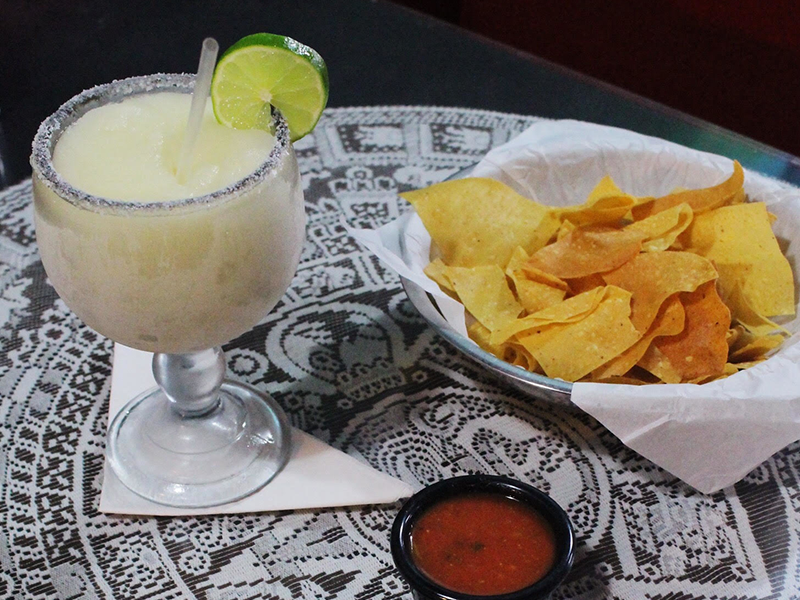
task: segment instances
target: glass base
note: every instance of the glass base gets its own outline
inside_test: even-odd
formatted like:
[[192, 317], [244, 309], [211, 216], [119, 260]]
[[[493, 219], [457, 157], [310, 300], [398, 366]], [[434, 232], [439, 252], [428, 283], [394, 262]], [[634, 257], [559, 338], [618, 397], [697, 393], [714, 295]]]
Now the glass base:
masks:
[[151, 389], [128, 403], [116, 416], [109, 429], [107, 451], [109, 462], [120, 481], [133, 492], [153, 502], [178, 507], [208, 507], [228, 503], [248, 496], [268, 483], [285, 466], [290, 454], [290, 426], [280, 406], [269, 396], [246, 385], [225, 380], [219, 391], [220, 401], [208, 411], [200, 415], [181, 415], [160, 388]]

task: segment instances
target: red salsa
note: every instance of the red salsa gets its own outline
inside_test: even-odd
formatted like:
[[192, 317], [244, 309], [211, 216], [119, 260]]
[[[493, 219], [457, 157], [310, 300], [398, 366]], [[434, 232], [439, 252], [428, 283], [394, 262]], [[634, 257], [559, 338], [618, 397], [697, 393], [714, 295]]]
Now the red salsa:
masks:
[[431, 506], [416, 520], [411, 533], [411, 551], [416, 566], [430, 579], [445, 588], [458, 592], [476, 595], [494, 595], [516, 591], [533, 584], [545, 576], [554, 564], [556, 556], [555, 537], [549, 524], [536, 510], [522, 502], [491, 493], [474, 493], [446, 499]]

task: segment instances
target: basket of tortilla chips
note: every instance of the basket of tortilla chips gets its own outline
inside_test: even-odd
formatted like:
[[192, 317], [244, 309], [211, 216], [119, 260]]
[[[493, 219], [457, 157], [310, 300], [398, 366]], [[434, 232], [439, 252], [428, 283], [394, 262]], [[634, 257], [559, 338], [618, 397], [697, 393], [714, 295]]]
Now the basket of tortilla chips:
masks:
[[705, 383], [759, 363], [788, 336], [788, 331], [769, 318], [794, 314], [794, 284], [792, 270], [771, 228], [774, 217], [760, 201], [746, 202], [743, 169], [733, 161], [731, 175], [718, 185], [695, 189], [679, 189], [665, 195], [637, 197], [622, 191], [608, 174], [599, 181], [582, 204], [563, 208], [549, 207], [521, 195], [504, 183], [491, 178], [465, 177], [401, 195], [412, 204], [432, 239], [437, 256], [423, 270], [444, 291], [463, 304], [470, 317], [469, 337], [488, 353], [527, 370], [561, 380], [641, 384], [648, 383]]
[[[373, 239], [356, 235], [400, 274], [412, 302], [437, 330], [469, 356], [533, 396], [569, 400], [593, 414], [627, 444], [704, 492], [735, 482], [772, 453], [800, 437], [800, 352], [794, 345], [796, 292], [792, 266], [800, 256], [800, 191], [790, 185], [745, 171], [737, 162], [622, 130], [569, 121], [537, 123], [515, 140], [490, 152], [469, 174], [402, 195], [414, 208], [414, 213], [378, 231]], [[400, 240], [394, 249], [386, 242], [394, 235]]]

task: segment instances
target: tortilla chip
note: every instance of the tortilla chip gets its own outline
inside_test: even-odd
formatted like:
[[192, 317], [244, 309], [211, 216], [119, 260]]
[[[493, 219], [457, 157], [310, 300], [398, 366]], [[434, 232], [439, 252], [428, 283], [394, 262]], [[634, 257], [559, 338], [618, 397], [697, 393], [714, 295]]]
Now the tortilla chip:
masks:
[[582, 206], [559, 209], [556, 214], [560, 218], [577, 226], [598, 225], [613, 225], [619, 223], [621, 219], [627, 215], [635, 202], [635, 198], [627, 194], [598, 198], [592, 202]]
[[767, 359], [766, 358], [763, 358], [752, 361], [744, 362], [734, 364], [730, 363], [726, 364], [726, 371], [729, 366], [737, 369], [738, 370], [744, 370], [750, 368], [763, 362]]
[[684, 309], [678, 296], [674, 295], [665, 301], [652, 325], [646, 334], [629, 348], [604, 365], [592, 372], [592, 379], [598, 381], [621, 376], [625, 374], [639, 362], [654, 339], [660, 336], [670, 336], [678, 334], [683, 330], [685, 318]]
[[740, 325], [733, 325], [726, 334], [726, 341], [728, 345], [729, 349], [735, 345], [737, 341], [744, 331], [744, 327]]
[[[723, 371], [723, 375], [730, 376], [742, 368], [737, 365], [733, 365], [732, 363], [726, 363]], [[753, 363], [751, 364], [755, 364], [757, 363]]]
[[766, 354], [781, 345], [784, 340], [780, 335], [769, 335], [757, 337], [745, 345], [731, 353], [729, 358], [730, 362], [735, 363], [758, 361], [765, 358]]
[[747, 196], [745, 192], [743, 187], [739, 190], [738, 190], [727, 204], [727, 205], [731, 205], [743, 203], [743, 202], [747, 201]]
[[557, 209], [556, 214], [564, 220], [558, 235], [559, 239], [570, 230], [565, 228], [568, 224], [573, 229], [577, 226], [581, 226], [593, 224], [615, 224], [629, 213], [630, 209], [636, 202], [636, 198], [625, 193], [618, 187], [610, 176], [604, 176], [590, 193], [585, 203], [579, 206]]
[[611, 176], [606, 175], [595, 186], [588, 196], [585, 204], [590, 206], [602, 199], [620, 196], [630, 196], [624, 193], [617, 185]]
[[505, 270], [507, 275], [514, 271], [519, 270], [529, 261], [529, 254], [521, 247], [514, 248], [514, 250], [505, 266]]
[[697, 215], [730, 203], [740, 195], [743, 186], [744, 174], [740, 164], [734, 160], [732, 175], [725, 181], [715, 186], [700, 189], [680, 191], [658, 198], [644, 199], [630, 210], [634, 220], [638, 221], [683, 203], [688, 203], [694, 214]]
[[694, 216], [691, 208], [686, 202], [650, 216], [642, 220], [633, 222], [624, 228], [628, 231], [638, 231], [646, 235], [642, 244], [642, 252], [662, 251], [671, 247], [679, 235], [688, 228]]
[[581, 320], [594, 311], [606, 295], [605, 288], [598, 288], [565, 300], [560, 303], [515, 320], [493, 330], [492, 335], [492, 344], [501, 344], [513, 336], [532, 329], [540, 329], [548, 325], [569, 323]]
[[415, 207], [446, 265], [468, 267], [492, 264], [504, 267], [516, 247], [521, 246], [530, 254], [543, 247], [559, 228], [560, 222], [548, 208], [516, 193], [513, 189], [498, 181], [484, 178], [468, 178], [439, 183], [424, 189], [400, 194]]
[[569, 221], [564, 221], [561, 225], [556, 235], [556, 240], [560, 240], [568, 234], [577, 229], [577, 226]]
[[523, 248], [517, 248], [511, 256], [506, 267], [506, 275], [510, 271], [514, 271], [521, 270], [525, 271], [525, 277], [530, 280], [540, 282], [560, 290], [569, 291], [569, 286], [566, 281], [529, 265], [530, 258]]
[[549, 285], [565, 291], [569, 291], [570, 287], [567, 282], [549, 273], [543, 271], [526, 263], [521, 268], [525, 271], [525, 275], [528, 279]]
[[452, 283], [447, 275], [447, 270], [448, 268], [442, 260], [437, 258], [437, 259], [431, 262], [425, 267], [424, 272], [428, 277], [438, 284], [443, 291], [451, 293], [451, 295], [455, 295], [455, 290]]
[[532, 314], [546, 308], [560, 303], [566, 295], [566, 291], [535, 281], [524, 278], [524, 271], [518, 271], [514, 273], [522, 276], [512, 277], [515, 285], [517, 298], [527, 314]]
[[528, 315], [558, 303], [563, 300], [567, 292], [567, 284], [559, 279], [539, 271], [522, 268], [529, 259], [528, 254], [519, 246], [512, 255], [506, 268], [506, 274], [513, 281], [517, 299]]
[[490, 331], [476, 320], [468, 329], [469, 337], [479, 345], [482, 349], [498, 358], [528, 371], [535, 372], [542, 372], [535, 359], [524, 347], [519, 344], [509, 342], [497, 345], [493, 345], [490, 340]]
[[653, 384], [660, 384], [665, 383], [646, 370], [641, 367], [637, 365], [630, 370], [624, 377], [635, 379], [640, 381], [644, 383]]
[[562, 238], [538, 251], [532, 255], [528, 264], [563, 279], [571, 279], [612, 270], [628, 261], [639, 253], [643, 236], [640, 232], [629, 232], [606, 228], [586, 228], [573, 231]]
[[750, 304], [747, 297], [742, 293], [738, 284], [735, 284], [730, 291], [730, 295], [724, 298], [726, 305], [730, 308], [733, 320], [745, 327], [749, 332], [757, 336], [762, 336], [774, 333], [781, 333], [787, 336], [791, 335], [789, 331], [765, 317], [757, 313]]
[[734, 374], [740, 370], [737, 366], [730, 363], [726, 363], [721, 374], [711, 376], [699, 377], [688, 381], [687, 383], [698, 384], [702, 384], [707, 383], [728, 377]]
[[621, 384], [624, 385], [646, 385], [652, 382], [650, 382], [641, 380], [636, 378], [625, 376], [619, 376], [613, 377], [602, 379], [585, 378], [584, 380], [596, 383]]
[[573, 295], [577, 295], [589, 291], [598, 287], [605, 287], [606, 283], [601, 274], [596, 273], [583, 277], [569, 280], [569, 287], [570, 291]]
[[477, 321], [474, 321], [467, 329], [469, 337], [479, 345], [482, 349], [499, 358], [503, 359], [506, 345], [502, 344], [494, 345], [490, 343], [490, 330]]
[[685, 325], [683, 331], [677, 335], [657, 338], [653, 343], [668, 360], [684, 381], [717, 376], [723, 373], [728, 357], [727, 333], [730, 327], [730, 312], [717, 293], [716, 282], [712, 280], [699, 286], [695, 291], [681, 294], [681, 299], [685, 312]]
[[650, 327], [664, 301], [670, 296], [678, 292], [692, 292], [700, 285], [717, 277], [717, 273], [713, 265], [702, 257], [686, 252], [667, 251], [663, 252], [642, 253], [612, 272], [603, 274], [604, 279], [608, 284], [616, 285], [633, 293], [631, 321], [640, 332], [645, 333]]
[[752, 310], [764, 317], [779, 315], [794, 315], [795, 308], [793, 276], [790, 264], [781, 251], [770, 225], [765, 205], [759, 202], [722, 207], [702, 215], [697, 215], [687, 232], [686, 249], [713, 261], [719, 271], [721, 291], [725, 298], [732, 297], [737, 285]]
[[520, 344], [514, 343], [508, 343], [510, 350], [513, 354], [513, 357], [510, 362], [527, 370], [533, 372], [541, 372], [541, 368], [536, 360], [525, 347]]
[[665, 383], [672, 384], [682, 383], [681, 375], [673, 366], [670, 361], [655, 345], [651, 344], [637, 364], [640, 367], [651, 373], [661, 381]]
[[472, 316], [488, 329], [493, 330], [516, 320], [524, 308], [516, 300], [509, 286], [505, 275], [499, 267], [491, 265], [468, 268], [462, 267], [447, 267], [446, 275], [452, 283], [458, 297]]
[[754, 341], [758, 336], [755, 335], [747, 330], [744, 326], [738, 324], [732, 327], [739, 333], [733, 340], [728, 339], [729, 351], [729, 356], [733, 353]]
[[625, 350], [638, 340], [640, 335], [629, 321], [631, 293], [614, 286], [609, 286], [604, 290], [603, 298], [594, 311], [581, 320], [571, 323], [551, 325], [540, 333], [530, 333], [518, 338], [520, 343], [527, 348], [536, 359], [548, 377], [560, 378], [569, 381], [576, 381]]

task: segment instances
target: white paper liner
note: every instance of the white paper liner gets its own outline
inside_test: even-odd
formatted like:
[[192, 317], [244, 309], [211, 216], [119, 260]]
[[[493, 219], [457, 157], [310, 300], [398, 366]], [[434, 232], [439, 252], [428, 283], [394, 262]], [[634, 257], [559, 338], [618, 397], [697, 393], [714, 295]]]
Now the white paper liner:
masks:
[[[156, 504], [137, 495], [124, 486], [116, 476], [106, 458], [99, 508], [100, 512], [117, 514], [173, 516], [245, 513], [391, 503], [411, 495], [414, 491], [412, 486], [381, 472], [305, 433], [292, 428], [292, 454], [288, 463], [278, 475], [262, 489], [238, 501], [207, 508], [180, 508]], [[152, 370], [152, 354], [115, 344], [108, 423], [133, 398], [155, 385]]]
[[[800, 328], [800, 318], [783, 324], [793, 334], [769, 360], [719, 381], [701, 385], [686, 384], [639, 386], [586, 383], [574, 383], [571, 401], [596, 418], [628, 446], [703, 493], [711, 493], [733, 484], [774, 453], [800, 437]], [[541, 121], [511, 141], [489, 152], [471, 175], [499, 179], [524, 195], [547, 205], [564, 206], [582, 203], [602, 176], [610, 175], [623, 191], [635, 195], [665, 195], [677, 187], [698, 188], [718, 184], [732, 173], [732, 160], [625, 130], [574, 121]], [[413, 211], [375, 231], [350, 229], [350, 233], [391, 268], [432, 294], [446, 319], [465, 337], [464, 307], [447, 296], [422, 271], [429, 261], [430, 237]], [[773, 229], [796, 274], [800, 258], [800, 189], [748, 171], [745, 177], [745, 190], [751, 200], [763, 201], [778, 218]]]

